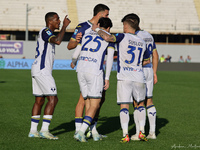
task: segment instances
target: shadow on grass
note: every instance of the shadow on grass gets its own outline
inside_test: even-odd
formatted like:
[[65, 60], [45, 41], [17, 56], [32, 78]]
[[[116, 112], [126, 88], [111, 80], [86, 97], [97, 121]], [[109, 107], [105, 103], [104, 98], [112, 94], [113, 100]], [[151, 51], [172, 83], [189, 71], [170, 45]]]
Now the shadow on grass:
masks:
[[[156, 135], [157, 137], [160, 133], [160, 131], [159, 130], [167, 125], [165, 124], [168, 124], [169, 122], [167, 119], [163, 118], [159, 118], [159, 116], [156, 116]], [[149, 131], [149, 122], [148, 117], [146, 118], [145, 131], [146, 135], [148, 135]], [[132, 135], [136, 133], [136, 129], [135, 124], [134, 122], [134, 127], [133, 128], [129, 130], [130, 135]], [[130, 116], [129, 126], [131, 122], [132, 124], [134, 121], [132, 116]]]
[[6, 83], [6, 81], [0, 81], [0, 83]]
[[[113, 117], [101, 117], [99, 118], [97, 128], [98, 132], [105, 135], [116, 131], [120, 129], [121, 131], [121, 128], [119, 116], [115, 116]], [[62, 124], [58, 126], [51, 130], [49, 131], [54, 132], [54, 135], [58, 135], [67, 132], [75, 131], [75, 122], [73, 119], [72, 121], [65, 123]], [[160, 133], [160, 131], [159, 130], [165, 126], [166, 126], [167, 122], [168, 123], [170, 122], [168, 120], [164, 118], [159, 118], [157, 115], [156, 120], [156, 135], [159, 135]], [[149, 131], [149, 122], [147, 117], [146, 122], [146, 124], [145, 129], [147, 135]], [[130, 129], [130, 126], [129, 129], [129, 134], [131, 135], [135, 134], [135, 125], [134, 127]], [[130, 117], [129, 126], [131, 125], [134, 124], [133, 117], [131, 114]]]
[[62, 134], [66, 132], [75, 131], [75, 121], [73, 120], [70, 122], [64, 123], [50, 130], [50, 132], [53, 132], [55, 134], [53, 135], [58, 135]]
[[[106, 134], [111, 133], [119, 129], [121, 129], [120, 123], [119, 120], [119, 116], [115, 116], [117, 117], [100, 117], [98, 121], [98, 125], [96, 126], [98, 126], [97, 130], [102, 134]], [[58, 126], [53, 129], [52, 129], [49, 131], [55, 134], [53, 135], [57, 135], [62, 134], [66, 132], [75, 131], [75, 122], [73, 119], [72, 121], [65, 123], [62, 124]]]

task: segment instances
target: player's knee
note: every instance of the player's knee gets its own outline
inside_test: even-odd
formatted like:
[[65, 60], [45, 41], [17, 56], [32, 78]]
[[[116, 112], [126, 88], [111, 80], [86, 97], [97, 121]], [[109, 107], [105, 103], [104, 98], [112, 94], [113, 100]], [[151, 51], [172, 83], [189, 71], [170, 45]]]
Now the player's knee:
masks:
[[77, 104], [78, 107], [84, 107], [85, 106], [85, 102], [84, 99], [79, 99], [78, 103]]
[[36, 105], [38, 105], [42, 106], [44, 104], [45, 100], [45, 98], [41, 97], [36, 97], [35, 102]]
[[97, 110], [100, 108], [100, 104], [98, 104], [94, 106], [96, 111]]
[[137, 107], [144, 106], [144, 104], [145, 106], [144, 101], [140, 102], [139, 102], [137, 106]]
[[47, 98], [50, 104], [55, 106], [58, 102], [58, 100], [57, 96], [50, 96]]
[[92, 107], [96, 110], [98, 110], [100, 107], [100, 103], [95, 103], [97, 104], [92, 104], [91, 107]]
[[151, 98], [147, 99], [146, 106], [153, 105], [153, 100], [154, 99]]

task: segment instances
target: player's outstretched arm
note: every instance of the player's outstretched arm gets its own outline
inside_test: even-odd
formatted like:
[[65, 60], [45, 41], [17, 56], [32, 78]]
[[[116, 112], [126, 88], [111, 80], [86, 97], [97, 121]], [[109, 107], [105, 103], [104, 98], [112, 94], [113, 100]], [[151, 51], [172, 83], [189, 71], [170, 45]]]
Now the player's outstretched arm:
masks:
[[67, 15], [66, 15], [63, 21], [63, 25], [61, 30], [56, 37], [52, 37], [50, 40], [50, 42], [55, 44], [60, 45], [63, 39], [66, 29], [66, 28], [70, 23], [71, 22], [69, 18], [67, 18]]

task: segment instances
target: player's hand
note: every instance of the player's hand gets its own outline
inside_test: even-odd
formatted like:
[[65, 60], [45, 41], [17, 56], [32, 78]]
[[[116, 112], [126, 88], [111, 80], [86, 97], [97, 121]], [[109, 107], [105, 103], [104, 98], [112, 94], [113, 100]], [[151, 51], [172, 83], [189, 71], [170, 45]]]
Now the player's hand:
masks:
[[81, 32], [77, 34], [76, 37], [76, 41], [79, 43], [82, 38], [82, 33]]
[[75, 66], [72, 62], [71, 62], [71, 65], [70, 65], [73, 70]]
[[109, 87], [109, 80], [105, 80], [104, 90], [107, 90]]
[[63, 21], [63, 26], [66, 27], [70, 24], [71, 20], [68, 18], [66, 17], [69, 15], [66, 15]]
[[92, 29], [94, 32], [96, 28], [99, 28], [99, 24], [94, 24], [92, 25]]
[[154, 84], [156, 84], [158, 82], [157, 75], [158, 74], [154, 73]]

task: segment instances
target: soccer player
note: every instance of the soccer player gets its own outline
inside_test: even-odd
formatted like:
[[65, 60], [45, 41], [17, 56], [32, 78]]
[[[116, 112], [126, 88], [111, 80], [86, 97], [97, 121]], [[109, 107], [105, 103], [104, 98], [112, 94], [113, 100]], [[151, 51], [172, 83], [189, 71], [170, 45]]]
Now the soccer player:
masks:
[[[76, 69], [81, 93], [83, 97], [85, 100], [85, 108], [86, 110], [82, 125], [81, 125], [80, 129], [77, 134], [75, 134], [74, 138], [81, 142], [86, 142], [85, 136], [85, 132], [90, 124], [91, 124], [95, 116], [96, 112], [99, 108], [102, 95], [103, 89], [107, 90], [109, 86], [109, 78], [112, 67], [114, 50], [114, 43], [109, 43], [104, 40], [95, 32], [91, 30], [89, 33], [85, 34], [81, 40], [81, 44], [78, 45], [73, 55], [71, 64], [72, 68], [74, 68], [76, 64], [77, 58], [79, 58], [79, 61]], [[112, 23], [110, 19], [108, 18], [103, 18], [99, 19], [100, 27], [108, 32], [109, 32], [111, 27], [112, 27]], [[104, 81], [103, 80], [103, 66], [104, 58], [106, 53], [106, 49], [108, 54], [107, 59], [106, 66], [106, 70], [105, 85], [103, 85]], [[94, 142], [95, 141], [99, 141], [101, 138], [96, 130], [92, 130], [92, 134]]]
[[[94, 7], [93, 12], [93, 18], [88, 21], [78, 24], [68, 44], [67, 48], [70, 50], [75, 49], [78, 44], [80, 40], [82, 37], [83, 36], [91, 31], [92, 24], [97, 24], [100, 18], [105, 17], [107, 18], [109, 14], [109, 7], [103, 4], [98, 4]], [[82, 124], [83, 120], [83, 114], [85, 103], [81, 93], [80, 92], [80, 96], [78, 102], [76, 106], [75, 113], [75, 134], [78, 132]], [[97, 111], [94, 121], [90, 127], [90, 130], [96, 130], [96, 126], [97, 123], [100, 110], [101, 107], [105, 100], [105, 91], [103, 91], [102, 96], [100, 107]], [[103, 137], [105, 136], [101, 135], [99, 135]], [[98, 131], [94, 131], [96, 132]]]
[[[156, 139], [155, 131], [156, 125], [156, 110], [152, 100], [153, 94], [153, 85], [157, 83], [157, 73], [156, 75], [159, 58], [155, 43], [154, 42], [153, 36], [148, 32], [140, 29], [139, 27], [136, 32], [136, 35], [140, 37], [144, 40], [146, 44], [147, 50], [152, 58], [152, 63], [150, 63], [146, 65], [143, 66], [143, 69], [146, 81], [146, 106], [147, 114], [149, 122], [150, 127], [148, 136], [146, 137], [149, 139]], [[138, 114], [141, 109], [135, 102], [134, 107], [135, 105], [135, 110], [133, 114], [135, 123], [136, 125], [136, 134], [132, 136], [131, 135], [131, 140], [140, 140], [138, 136], [139, 136], [139, 127]], [[140, 20], [139, 16], [133, 13], [132, 14], [128, 14], [126, 17], [126, 19], [131, 18], [135, 18], [139, 23], [140, 21]]]
[[[36, 58], [32, 65], [31, 73], [32, 77], [32, 82], [33, 94], [35, 97], [35, 102], [32, 111], [31, 124], [31, 128], [28, 137], [39, 137], [49, 139], [58, 139], [58, 137], [51, 134], [48, 129], [54, 112], [55, 107], [58, 101], [56, 84], [52, 74], [53, 65], [55, 53], [55, 44], [60, 45], [64, 36], [67, 27], [71, 21], [67, 18], [67, 14], [65, 17], [63, 21], [63, 25], [61, 30], [56, 37], [53, 33], [55, 29], [59, 29], [60, 23], [61, 22], [59, 17], [57, 13], [53, 12], [48, 12], [45, 16], [46, 27], [45, 27], [41, 30], [40, 30], [37, 42], [37, 45], [35, 58]], [[37, 127], [40, 119], [41, 111], [43, 105], [45, 101], [45, 97], [46, 97], [48, 101], [45, 107], [43, 119], [42, 127], [39, 133], [38, 134]]]
[[[123, 132], [123, 137], [120, 142], [124, 143], [129, 142], [128, 130], [129, 116], [129, 104], [133, 103], [133, 99], [136, 101], [140, 108], [139, 117], [140, 132], [139, 136], [141, 140], [148, 141], [144, 133], [145, 118], [146, 116], [144, 105], [145, 96], [146, 92], [144, 74], [142, 68], [142, 63], [145, 64], [149, 63], [149, 54], [146, 50], [146, 44], [142, 39], [135, 35], [135, 32], [138, 27], [138, 21], [133, 18], [128, 18], [128, 20], [125, 16], [122, 20], [123, 24], [124, 33], [118, 33], [114, 35], [110, 35], [98, 28], [98, 25], [93, 25], [92, 29], [96, 31], [102, 38], [109, 42], [113, 42], [117, 43], [118, 51], [118, 62], [117, 85], [117, 102], [120, 106], [120, 121]], [[145, 59], [143, 63], [143, 58]]]

